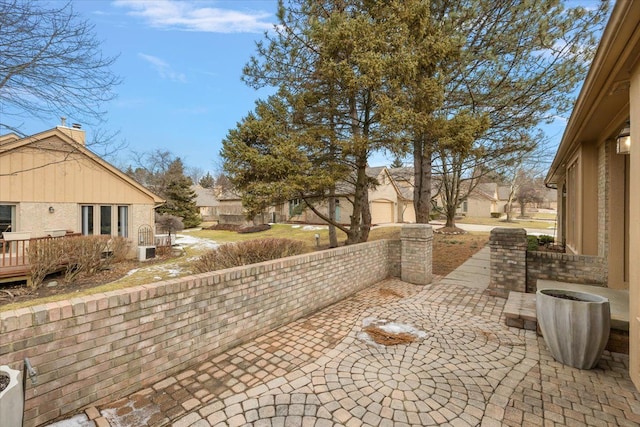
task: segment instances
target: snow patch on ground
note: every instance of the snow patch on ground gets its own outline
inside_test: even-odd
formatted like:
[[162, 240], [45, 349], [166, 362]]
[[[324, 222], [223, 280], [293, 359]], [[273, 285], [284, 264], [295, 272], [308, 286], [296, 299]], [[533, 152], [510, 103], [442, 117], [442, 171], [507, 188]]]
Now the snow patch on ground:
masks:
[[321, 230], [326, 229], [326, 226], [315, 226], [310, 225], [302, 227], [302, 230], [306, 231], [310, 231]]
[[305, 231], [311, 231], [327, 229], [328, 227], [329, 226], [315, 225], [304, 225], [306, 226], [298, 225], [291, 225], [291, 228], [296, 229], [300, 228]]
[[87, 416], [83, 414], [80, 414], [68, 419], [49, 424], [49, 427], [94, 427], [95, 423], [89, 420]]
[[182, 246], [188, 246], [193, 247], [197, 249], [213, 249], [218, 248], [219, 244], [213, 241], [208, 239], [204, 239], [189, 235], [178, 234], [176, 237], [176, 244]]
[[[380, 319], [373, 317], [368, 317], [363, 319], [363, 328], [370, 326], [376, 327], [390, 334], [394, 334], [407, 333], [421, 339], [427, 338], [427, 333], [418, 329], [411, 325], [393, 322], [384, 319]], [[357, 338], [369, 345], [383, 347], [383, 346], [374, 342], [368, 333], [362, 331], [357, 336]]]
[[[131, 408], [131, 411], [122, 411], [122, 407], [118, 408], [110, 408], [101, 411], [101, 415], [106, 418], [111, 427], [120, 427], [143, 426], [148, 425], [148, 422], [154, 414], [160, 412], [160, 408], [154, 404], [144, 406], [140, 408], [136, 408], [133, 402], [129, 401], [126, 405], [122, 406]], [[122, 416], [117, 415], [118, 412], [126, 414]]]
[[[157, 281], [169, 278], [178, 277], [186, 273], [189, 274], [190, 272], [173, 264], [161, 265], [155, 265], [145, 266], [130, 270], [125, 276], [130, 276], [140, 272], [147, 272], [150, 274], [158, 274], [152, 277]], [[209, 250], [214, 249], [220, 246], [217, 242], [207, 239], [200, 238], [190, 235], [178, 234], [176, 237], [176, 246], [177, 246], [183, 249], [186, 247], [191, 247], [197, 250]], [[189, 261], [194, 261], [199, 257], [195, 256], [187, 259]]]

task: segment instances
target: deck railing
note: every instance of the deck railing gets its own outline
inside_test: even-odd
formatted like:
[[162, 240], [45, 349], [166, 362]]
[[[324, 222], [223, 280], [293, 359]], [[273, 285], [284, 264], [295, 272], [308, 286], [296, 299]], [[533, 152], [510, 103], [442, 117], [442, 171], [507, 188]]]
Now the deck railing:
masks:
[[10, 240], [6, 240], [0, 239], [0, 268], [7, 267], [25, 267], [29, 265], [28, 256], [28, 248], [31, 242], [40, 241], [53, 241], [56, 239], [63, 239], [80, 235], [79, 233], [74, 233], [63, 236], [53, 237], [49, 236], [26, 239]]

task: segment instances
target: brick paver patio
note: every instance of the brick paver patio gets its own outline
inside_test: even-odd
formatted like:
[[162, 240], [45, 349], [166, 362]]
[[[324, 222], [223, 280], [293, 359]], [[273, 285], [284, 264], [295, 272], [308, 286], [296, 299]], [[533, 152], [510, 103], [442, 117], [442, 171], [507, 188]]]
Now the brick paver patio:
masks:
[[[508, 426], [633, 426], [640, 425], [640, 395], [628, 377], [628, 356], [606, 352], [597, 369], [585, 371], [563, 366], [552, 359], [543, 341], [535, 332], [507, 327], [501, 317], [505, 300], [487, 295], [483, 290], [448, 284], [416, 286], [391, 278], [322, 311], [288, 325], [105, 407], [86, 412], [94, 419], [84, 425], [115, 426], [261, 426], [402, 426], [407, 425]], [[371, 343], [363, 331], [363, 324], [374, 320], [410, 325], [422, 332], [414, 343], [386, 346]]]

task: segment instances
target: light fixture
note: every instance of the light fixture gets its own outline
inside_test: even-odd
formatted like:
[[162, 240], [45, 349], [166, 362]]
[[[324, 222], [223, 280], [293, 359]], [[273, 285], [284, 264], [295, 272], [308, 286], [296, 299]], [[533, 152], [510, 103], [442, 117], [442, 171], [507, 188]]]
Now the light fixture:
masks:
[[616, 152], [619, 154], [630, 154], [630, 141], [631, 143], [630, 134], [630, 124], [628, 121], [620, 132], [616, 139]]
[[48, 210], [50, 211], [48, 212], [52, 214], [56, 211], [55, 210], [53, 206], [50, 206]]

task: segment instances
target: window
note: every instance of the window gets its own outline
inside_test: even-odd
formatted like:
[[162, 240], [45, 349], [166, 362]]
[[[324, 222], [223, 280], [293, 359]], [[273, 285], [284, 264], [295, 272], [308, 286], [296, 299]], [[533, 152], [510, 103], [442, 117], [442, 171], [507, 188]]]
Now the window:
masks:
[[7, 232], [16, 231], [15, 218], [15, 213], [16, 209], [15, 205], [4, 205], [0, 204], [0, 233]]
[[112, 229], [111, 206], [106, 206], [102, 205], [104, 206], [100, 206], [100, 235], [112, 235]]
[[124, 237], [128, 237], [128, 206], [118, 206], [118, 216], [117, 220], [118, 232], [118, 236]]
[[83, 235], [94, 235], [93, 215], [94, 217], [93, 210], [93, 206], [81, 206], [81, 230]]
[[92, 235], [96, 234], [105, 235], [116, 235], [124, 237], [129, 237], [129, 206], [123, 205], [81, 205], [81, 230], [83, 235]]

